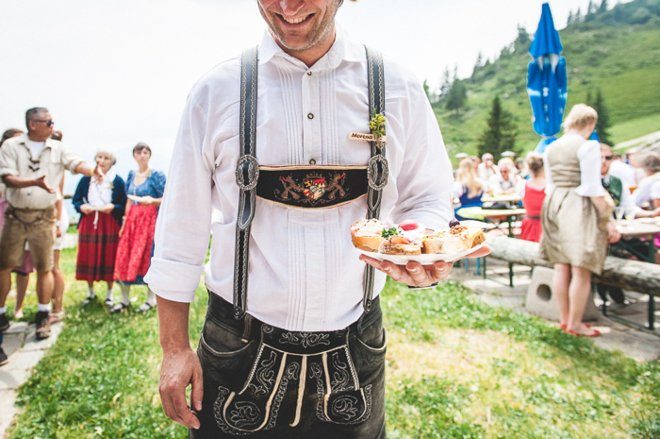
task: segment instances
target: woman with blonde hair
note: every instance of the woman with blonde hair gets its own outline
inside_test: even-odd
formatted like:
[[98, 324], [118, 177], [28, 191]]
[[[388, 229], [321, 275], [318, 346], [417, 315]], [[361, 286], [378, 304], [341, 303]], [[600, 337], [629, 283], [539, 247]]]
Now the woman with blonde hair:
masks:
[[584, 311], [591, 294], [591, 274], [601, 274], [607, 252], [608, 242], [613, 243], [621, 239], [611, 218], [614, 204], [602, 185], [600, 177], [600, 143], [587, 140], [595, 129], [598, 116], [595, 109], [580, 103], [572, 108], [564, 123], [564, 135], [548, 147], [544, 156], [547, 182], [546, 197], [541, 215], [543, 234], [540, 248], [543, 256], [554, 265], [553, 289], [559, 305], [562, 329], [572, 335], [593, 337], [601, 335], [599, 331], [582, 322]]
[[[473, 162], [471, 158], [464, 158], [459, 164], [456, 174], [453, 193], [455, 198], [460, 202], [460, 206], [456, 210], [460, 208], [482, 206], [482, 198], [485, 189], [485, 185], [479, 178]], [[466, 219], [455, 213], [456, 218], [460, 220]]]

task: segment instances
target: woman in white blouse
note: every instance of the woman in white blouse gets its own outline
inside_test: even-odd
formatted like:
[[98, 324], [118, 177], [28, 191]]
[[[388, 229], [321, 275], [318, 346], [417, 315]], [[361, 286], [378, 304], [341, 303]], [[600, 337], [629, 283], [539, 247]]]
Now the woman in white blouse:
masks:
[[594, 109], [583, 104], [578, 104], [572, 108], [564, 123], [565, 134], [547, 149], [544, 157], [547, 174], [547, 193], [542, 212], [543, 237], [541, 243], [541, 251], [544, 257], [554, 265], [553, 290], [559, 304], [562, 329], [573, 335], [594, 337], [601, 334], [581, 321], [591, 292], [591, 273], [601, 274], [609, 244], [618, 241], [620, 237], [611, 218], [614, 204], [602, 185], [600, 177], [600, 143], [587, 140], [594, 130], [598, 116]]
[[644, 172], [645, 176], [640, 182], [639, 186], [634, 194], [635, 204], [639, 207], [651, 210], [655, 210], [657, 212], [660, 207], [660, 154], [653, 152], [649, 152], [641, 157], [639, 161], [640, 167]]

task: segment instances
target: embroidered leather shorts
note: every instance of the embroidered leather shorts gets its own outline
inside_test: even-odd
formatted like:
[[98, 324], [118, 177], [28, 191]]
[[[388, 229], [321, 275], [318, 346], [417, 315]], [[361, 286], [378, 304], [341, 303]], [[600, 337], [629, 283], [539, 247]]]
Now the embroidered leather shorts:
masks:
[[236, 321], [232, 315], [232, 305], [211, 292], [207, 316], [197, 352], [202, 365], [204, 376], [203, 410], [198, 414], [202, 428], [190, 432], [191, 438], [232, 438], [237, 437], [286, 439], [291, 438], [385, 438], [384, 378], [386, 343], [378, 298], [374, 302], [371, 311], [358, 322], [343, 330], [326, 332], [291, 332], [268, 325], [249, 317], [243, 321]]

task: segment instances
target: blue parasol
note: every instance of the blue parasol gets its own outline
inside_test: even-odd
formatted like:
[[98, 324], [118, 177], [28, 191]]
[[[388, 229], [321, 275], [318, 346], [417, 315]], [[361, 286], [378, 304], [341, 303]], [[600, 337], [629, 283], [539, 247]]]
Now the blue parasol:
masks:
[[528, 66], [528, 79], [527, 90], [530, 100], [533, 116], [533, 127], [536, 133], [543, 137], [537, 146], [537, 151], [543, 152], [547, 146], [555, 140], [555, 136], [560, 130], [567, 98], [567, 84], [566, 59], [560, 55], [563, 49], [559, 35], [555, 28], [549, 4], [545, 2], [542, 6], [542, 14], [532, 43], [529, 52], [533, 59]]

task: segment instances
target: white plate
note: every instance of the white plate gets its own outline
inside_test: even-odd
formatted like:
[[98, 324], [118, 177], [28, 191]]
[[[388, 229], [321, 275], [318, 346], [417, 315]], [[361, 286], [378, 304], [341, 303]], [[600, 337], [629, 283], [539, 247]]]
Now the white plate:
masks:
[[450, 262], [465, 258], [467, 256], [484, 247], [485, 243], [483, 243], [472, 248], [459, 253], [455, 253], [449, 254], [445, 253], [431, 254], [409, 255], [392, 255], [366, 251], [356, 248], [357, 251], [369, 257], [382, 261], [384, 260], [392, 262], [398, 265], [404, 265], [408, 262], [413, 261], [421, 263], [423, 265], [429, 265], [439, 261], [445, 261]]

